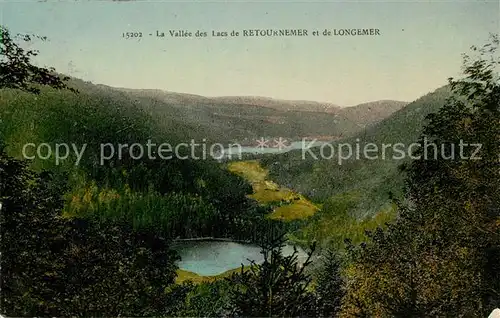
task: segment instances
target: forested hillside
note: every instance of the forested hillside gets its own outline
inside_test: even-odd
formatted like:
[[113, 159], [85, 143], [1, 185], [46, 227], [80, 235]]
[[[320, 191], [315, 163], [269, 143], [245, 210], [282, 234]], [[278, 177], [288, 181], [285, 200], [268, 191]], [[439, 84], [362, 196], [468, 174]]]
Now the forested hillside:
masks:
[[[8, 154], [18, 158], [22, 157], [23, 146], [29, 143], [50, 145], [55, 153], [56, 144], [73, 144], [79, 152], [87, 145], [80, 160], [71, 148], [67, 159], [61, 159], [58, 164], [54, 152], [50, 158], [42, 159], [35, 153], [35, 147], [29, 151], [35, 158], [29, 165], [36, 170], [50, 170], [61, 180], [67, 180], [71, 189], [66, 196], [68, 201], [65, 210], [68, 215], [94, 215], [125, 218], [137, 225], [157, 226], [171, 236], [216, 236], [239, 235], [244, 232], [244, 227], [228, 229], [220, 224], [226, 222], [235, 224], [241, 221], [232, 220], [247, 214], [255, 215], [251, 202], [244, 197], [252, 189], [244, 180], [220, 167], [215, 160], [182, 160], [175, 158], [164, 160], [158, 157], [153, 161], [145, 155], [137, 160], [131, 157], [131, 153], [126, 148], [121, 159], [116, 155], [102, 163], [101, 145], [110, 144], [117, 148], [119, 144], [140, 144], [146, 146], [147, 140], [159, 144], [167, 142], [174, 145], [199, 132], [180, 121], [173, 121], [166, 125], [157, 121], [153, 117], [131, 102], [120, 92], [104, 93], [99, 89], [87, 89], [89, 85], [76, 85], [77, 93], [44, 88], [38, 95], [3, 89], [0, 93], [2, 97], [0, 108], [2, 122], [0, 133]], [[230, 212], [233, 216], [219, 215]]]
[[[384, 158], [337, 157], [323, 158], [330, 146], [303, 151], [259, 157], [252, 161], [219, 162], [208, 157], [198, 161], [187, 148], [167, 160], [159, 156], [160, 150], [146, 153], [131, 145], [174, 144], [199, 137], [217, 141], [269, 133], [268, 127], [281, 134], [316, 126], [320, 129], [335, 118], [318, 111], [283, 110], [286, 125], [265, 121], [278, 110], [271, 107], [227, 104], [206, 105], [204, 98], [176, 94], [174, 100], [188, 98], [191, 102], [172, 108], [163, 92], [118, 90], [65, 77], [51, 69], [35, 66], [30, 59], [38, 53], [21, 47], [31, 36], [15, 37], [1, 25], [0, 66], [0, 245], [1, 315], [17, 317], [50, 316], [221, 317], [484, 317], [500, 304], [500, 193], [499, 172], [500, 134], [499, 36], [492, 35], [491, 42], [465, 56], [463, 78], [449, 79], [449, 85], [424, 96], [372, 127], [366, 117], [356, 124], [346, 119], [344, 127], [368, 126], [333, 145], [412, 144], [419, 146], [398, 159], [392, 156], [401, 153], [389, 146]], [[179, 270], [179, 255], [174, 249], [174, 240], [208, 237], [260, 246], [262, 258], [219, 275], [204, 277]], [[282, 253], [287, 243], [302, 246], [305, 256], [301, 261], [295, 245], [290, 255]], [[429, 159], [415, 156], [423, 154], [427, 140], [434, 143]], [[255, 108], [267, 118], [255, 124]], [[463, 149], [455, 146], [463, 143], [482, 146]], [[120, 155], [108, 151], [121, 149], [118, 144], [128, 145]], [[237, 132], [230, 136], [228, 126]]]
[[173, 120], [181, 120], [185, 123], [200, 130], [200, 134], [205, 132], [205, 137], [216, 142], [225, 142], [254, 143], [259, 137], [280, 137], [298, 140], [304, 137], [315, 136], [322, 136], [334, 139], [340, 136], [351, 136], [366, 127], [380, 121], [405, 105], [405, 102], [391, 101], [381, 101], [354, 106], [341, 108], [336, 106], [307, 101], [289, 101], [252, 97], [228, 97], [212, 98], [195, 95], [166, 92], [158, 90], [145, 90], [117, 89], [99, 85], [103, 91], [116, 90], [126, 92], [128, 97], [139, 104], [145, 110], [167, 124]]
[[389, 148], [385, 155], [385, 160], [381, 156], [381, 144], [392, 145], [401, 143], [407, 146], [417, 141], [426, 122], [426, 116], [439, 110], [451, 95], [449, 87], [443, 87], [416, 100], [377, 124], [364, 130], [351, 138], [346, 138], [333, 143], [337, 147], [341, 144], [350, 144], [354, 154], [357, 143], [362, 148], [364, 144], [371, 143], [378, 145], [379, 158], [375, 160], [367, 159], [361, 155], [358, 161], [354, 155], [348, 160], [338, 161], [338, 153], [334, 153], [330, 159], [331, 151], [329, 147], [324, 147], [323, 158], [319, 147], [311, 148], [311, 152], [315, 154], [317, 159], [308, 153], [298, 150], [273, 156], [269, 156], [262, 160], [263, 164], [270, 169], [270, 176], [279, 183], [285, 184], [317, 201], [322, 202], [336, 195], [348, 195], [353, 200], [350, 212], [359, 217], [371, 216], [388, 207], [391, 202], [388, 192], [392, 192], [396, 195], [401, 194], [404, 176], [397, 168], [408, 160], [408, 156], [403, 159], [393, 159], [393, 154]]

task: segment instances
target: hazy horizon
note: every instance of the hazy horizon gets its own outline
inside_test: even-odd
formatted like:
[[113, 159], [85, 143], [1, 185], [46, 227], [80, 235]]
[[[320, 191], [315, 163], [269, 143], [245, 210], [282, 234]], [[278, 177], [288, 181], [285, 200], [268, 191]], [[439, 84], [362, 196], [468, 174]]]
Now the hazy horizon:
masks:
[[[41, 52], [35, 61], [41, 65], [54, 67], [59, 72], [97, 84], [134, 89], [152, 89], [211, 97], [242, 96], [329, 103], [344, 107], [379, 100], [393, 100], [410, 102], [446, 84], [447, 78], [460, 74], [461, 54], [467, 52], [470, 46], [486, 44], [490, 32], [499, 32], [499, 1], [471, 2], [458, 1], [440, 2], [419, 2], [415, 1], [385, 2], [186, 2], [131, 1], [121, 2], [46, 2], [1, 2], [0, 6], [2, 23], [14, 33], [34, 33], [48, 37], [50, 42], [33, 44]], [[129, 40], [122, 38], [122, 32], [142, 32], [146, 34], [171, 30], [207, 31], [255, 29], [293, 28], [313, 30], [353, 28], [379, 28], [381, 36], [329, 37], [291, 37], [261, 38], [249, 37], [227, 38], [157, 38], [153, 36]]]
[[[96, 83], [92, 82], [92, 84], [99, 85], [103, 85], [108, 87], [117, 89], [134, 90], [155, 90], [161, 91], [165, 93], [176, 94], [190, 95], [205, 98], [249, 98], [264, 99], [287, 102], [302, 102], [324, 104], [330, 104], [331, 106], [335, 106], [343, 108], [352, 107], [367, 103], [383, 101], [389, 101], [409, 103], [415, 100], [408, 101], [402, 100], [386, 99], [372, 100], [362, 101], [359, 103], [352, 105], [344, 105], [328, 101], [315, 100], [295, 99], [278, 98], [266, 96], [254, 95], [204, 95], [193, 93], [187, 92], [171, 91], [162, 89], [154, 88], [144, 88], [122, 87], [113, 86], [101, 83]], [[443, 86], [437, 87], [432, 91], [439, 88]], [[83, 80], [78, 78], [76, 79]], [[418, 96], [417, 98], [422, 97]]]

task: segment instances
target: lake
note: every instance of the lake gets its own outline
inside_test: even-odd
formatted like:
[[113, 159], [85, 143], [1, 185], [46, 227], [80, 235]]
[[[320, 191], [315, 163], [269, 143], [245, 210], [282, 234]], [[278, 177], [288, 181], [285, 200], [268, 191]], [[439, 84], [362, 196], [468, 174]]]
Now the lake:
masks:
[[272, 140], [266, 147], [262, 147], [242, 146], [240, 151], [240, 147], [235, 146], [230, 148], [225, 148], [222, 153], [218, 153], [214, 154], [214, 157], [219, 158], [228, 158], [233, 159], [238, 158], [240, 154], [271, 154], [284, 153], [293, 150], [302, 149], [306, 149], [320, 146], [329, 142], [321, 141], [306, 140], [304, 141], [294, 141], [287, 144], [287, 147], [274, 147]]
[[[174, 243], [173, 249], [177, 251], [182, 259], [177, 263], [180, 269], [192, 272], [204, 276], [210, 276], [217, 275], [232, 269], [238, 268], [242, 265], [250, 265], [249, 259], [253, 260], [258, 263], [263, 262], [263, 256], [260, 252], [261, 248], [255, 245], [238, 243], [229, 241], [204, 240], [202, 241], [178, 241]], [[283, 255], [287, 256], [293, 254], [293, 247], [288, 245], [282, 249]], [[301, 249], [297, 247], [299, 261], [305, 261], [307, 254]]]

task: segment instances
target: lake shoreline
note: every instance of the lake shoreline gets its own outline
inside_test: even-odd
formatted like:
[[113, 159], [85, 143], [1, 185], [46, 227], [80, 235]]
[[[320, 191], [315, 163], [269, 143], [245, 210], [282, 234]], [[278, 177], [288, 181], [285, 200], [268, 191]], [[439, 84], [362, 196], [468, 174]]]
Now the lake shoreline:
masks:
[[217, 242], [215, 241], [226, 242], [231, 242], [243, 244], [252, 244], [252, 240], [239, 240], [230, 238], [226, 238], [206, 237], [197, 237], [193, 238], [175, 239], [172, 241], [173, 243], [180, 242], [199, 241], [197, 242], [206, 241], [212, 241]]

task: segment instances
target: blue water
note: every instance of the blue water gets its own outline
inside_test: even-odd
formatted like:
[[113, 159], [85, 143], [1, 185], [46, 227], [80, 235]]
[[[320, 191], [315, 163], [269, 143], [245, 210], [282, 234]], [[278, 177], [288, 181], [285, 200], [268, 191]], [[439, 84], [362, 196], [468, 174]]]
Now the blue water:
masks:
[[[301, 149], [307, 149], [307, 148], [320, 146], [327, 143], [323, 141], [316, 141], [308, 140], [306, 141], [294, 141], [286, 145], [289, 145], [283, 148], [275, 147], [271, 141], [267, 147], [241, 147], [241, 149], [238, 147], [227, 148], [222, 151], [222, 157], [231, 158], [238, 158], [242, 154], [246, 153], [257, 154], [269, 154], [284, 153], [292, 150]], [[216, 158], [220, 156], [220, 154], [216, 154]]]
[[[185, 270], [196, 273], [203, 276], [210, 276], [217, 275], [232, 269], [238, 268], [242, 265], [250, 265], [249, 259], [259, 263], [263, 261], [263, 256], [260, 252], [260, 247], [254, 245], [223, 241], [181, 241], [176, 243], [173, 247], [180, 255], [182, 260], [178, 262], [179, 268]], [[283, 255], [291, 255], [293, 252], [293, 247], [289, 246], [285, 246], [282, 251]], [[302, 250], [298, 248], [299, 256], [299, 261], [306, 257], [306, 253]]]

